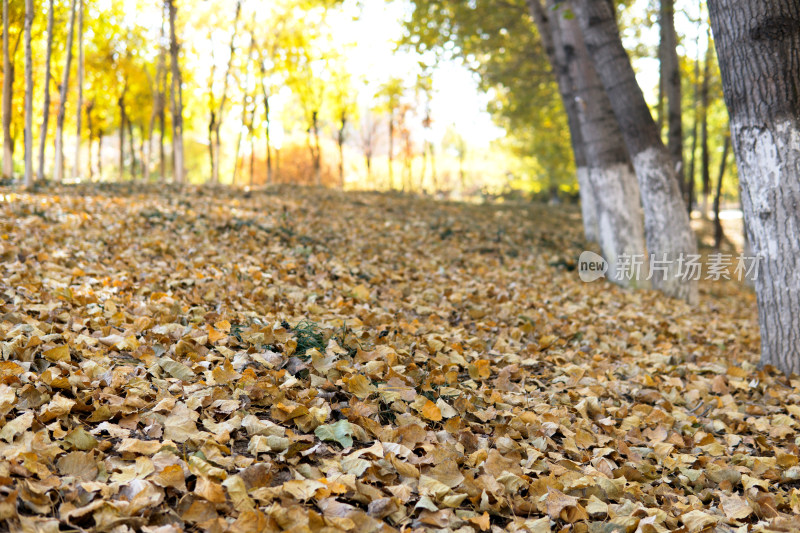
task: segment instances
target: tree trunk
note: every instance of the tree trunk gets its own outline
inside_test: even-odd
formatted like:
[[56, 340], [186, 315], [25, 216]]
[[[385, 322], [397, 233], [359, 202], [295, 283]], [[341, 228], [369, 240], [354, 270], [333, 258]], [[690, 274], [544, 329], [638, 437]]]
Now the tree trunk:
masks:
[[171, 96], [172, 104], [173, 146], [174, 174], [173, 178], [174, 182], [181, 184], [185, 181], [184, 170], [183, 122], [182, 78], [179, 63], [179, 44], [176, 37], [176, 28], [175, 28], [177, 12], [175, 5], [175, 0], [166, 0], [169, 16], [170, 38], [170, 49], [172, 76], [172, 85]]
[[713, 207], [714, 213], [714, 245], [715, 249], [719, 250], [724, 236], [720, 216], [722, 184], [725, 172], [730, 146], [730, 139], [727, 135], [724, 141], [723, 152], [720, 163], [719, 171]]
[[312, 118], [311, 131], [313, 138], [313, 148], [312, 152], [315, 184], [318, 186], [322, 184], [321, 177], [321, 158], [319, 136], [318, 115], [318, 111], [312, 111]]
[[686, 191], [687, 211], [690, 217], [696, 202], [695, 193], [695, 178], [696, 162], [697, 140], [700, 114], [699, 110], [700, 80], [700, 49], [699, 27], [698, 28], [698, 36], [696, 41], [697, 55], [694, 62], [693, 99], [693, 116], [692, 139], [689, 168], [685, 177], [686, 183], [684, 190]]
[[138, 175], [137, 168], [137, 160], [135, 146], [134, 128], [133, 121], [128, 117], [127, 121], [128, 137], [129, 147], [129, 151], [131, 159], [131, 179], [136, 180]]
[[9, 42], [10, 38], [9, 29], [9, 11], [8, 0], [3, 0], [3, 75], [2, 112], [2, 125], [4, 141], [3, 144], [3, 164], [2, 177], [5, 179], [11, 179], [13, 172], [13, 139], [10, 132], [12, 96], [14, 73], [9, 51]]
[[44, 94], [43, 115], [39, 146], [39, 154], [37, 180], [44, 180], [45, 151], [50, 109], [51, 60], [52, 54], [53, 31], [54, 19], [54, 0], [49, 0], [48, 9], [47, 36], [45, 67]]
[[263, 99], [264, 103], [265, 121], [266, 151], [266, 178], [267, 184], [272, 184], [272, 152], [270, 134], [270, 112], [269, 95], [266, 89], [266, 83], [265, 79], [266, 75], [266, 71], [263, 59], [260, 64], [261, 78], [261, 86]]
[[541, 40], [556, 80], [560, 96], [566, 111], [576, 171], [576, 177], [578, 182], [585, 239], [590, 242], [598, 242], [596, 198], [590, 183], [584, 144], [581, 133], [580, 120], [578, 114], [578, 105], [573, 92], [572, 81], [569, 76], [568, 68], [557, 56], [556, 46], [553, 40], [553, 23], [550, 19], [547, 9], [542, 5], [541, 0], [527, 0], [530, 13], [536, 25]]
[[76, 11], [76, 0], [72, 0], [70, 6], [70, 20], [68, 28], [66, 50], [66, 56], [60, 92], [60, 99], [57, 117], [55, 140], [55, 150], [54, 181], [58, 183], [62, 182], [64, 171], [63, 136], [63, 131], [69, 85], [70, 70], [72, 59], [72, 52]]
[[87, 103], [86, 111], [88, 138], [88, 178], [90, 182], [94, 180], [94, 174], [92, 154], [94, 128], [93, 127], [92, 111], [94, 107], [94, 98]]
[[33, 23], [34, 13], [33, 0], [25, 0], [24, 45], [25, 67], [25, 118], [24, 141], [24, 186], [29, 189], [33, 184], [33, 135], [32, 124], [33, 108], [32, 104], [33, 100], [33, 84], [32, 61], [31, 38], [31, 28]]
[[569, 76], [574, 83], [574, 97], [578, 104], [578, 115], [587, 163], [588, 182], [597, 200], [598, 240], [605, 258], [609, 265], [607, 278], [622, 286], [634, 287], [646, 285], [646, 279], [634, 279], [621, 269], [620, 258], [644, 257], [645, 249], [644, 230], [638, 183], [625, 147], [623, 138], [608, 97], [598, 77], [583, 40], [576, 20], [555, 9], [559, 5], [551, 0], [555, 21], [553, 25], [556, 54], [566, 65]]
[[[230, 75], [231, 70], [235, 53], [235, 38], [238, 32], [238, 23], [241, 11], [241, 0], [237, 0], [234, 19], [233, 30], [230, 41], [229, 52], [229, 58], [224, 77], [223, 86], [223, 90], [218, 108], [216, 112], [212, 111], [212, 120], [210, 126], [214, 131], [215, 135], [215, 141], [211, 149], [212, 167], [212, 180], [216, 183], [220, 183], [220, 176], [219, 171], [221, 155], [221, 147], [220, 130], [224, 114]], [[253, 44], [253, 37], [251, 33], [251, 51]]]
[[100, 129], [97, 134], [98, 147], [97, 152], [97, 161], [98, 177], [101, 182], [103, 178], [102, 150], [103, 146], [103, 140], [104, 132]]
[[165, 63], [166, 63], [165, 57], [166, 53], [164, 45], [165, 39], [165, 20], [162, 12], [159, 52], [159, 70], [161, 73], [161, 78], [157, 79], [158, 91], [157, 96], [159, 131], [159, 180], [163, 183], [166, 179], [165, 134], [166, 108], [166, 96], [168, 75]]
[[709, 45], [706, 53], [703, 78], [701, 89], [701, 111], [702, 115], [701, 128], [701, 150], [702, 200], [701, 214], [704, 219], [708, 218], [709, 199], [711, 190], [708, 122], [710, 65], [712, 56], [709, 38]]
[[638, 84], [628, 56], [622, 44], [616, 21], [613, 3], [605, 1], [577, 0], [575, 4], [589, 54], [609, 98], [637, 175], [644, 209], [646, 243], [652, 260], [659, 262], [659, 272], [652, 274], [653, 287], [672, 297], [679, 298], [692, 303], [697, 300], [697, 281], [686, 279], [681, 269], [680, 259], [697, 253], [697, 245], [682, 198], [671, 155], [663, 144], [658, 130]]
[[125, 155], [125, 140], [126, 118], [126, 113], [124, 99], [125, 92], [127, 91], [127, 83], [122, 95], [118, 99], [118, 106], [120, 114], [119, 137], [119, 181], [124, 181]]
[[753, 250], [760, 258], [760, 269], [755, 283], [761, 330], [762, 364], [773, 365], [787, 373], [800, 373], [800, 243], [797, 237], [800, 220], [800, 96], [800, 4], [795, 0], [765, 0], [758, 2], [743, 0], [709, 0], [708, 6], [717, 49], [725, 98], [731, 120], [732, 142], [738, 164], [745, 218]]
[[680, 189], [684, 193], [684, 178], [682, 111], [682, 99], [681, 80], [677, 47], [677, 36], [674, 23], [674, 0], [661, 0], [662, 12], [661, 23], [663, 27], [665, 40], [663, 44], [662, 71], [664, 75], [664, 87], [667, 100], [668, 134], [668, 150], [672, 156]]
[[340, 186], [343, 190], [345, 185], [344, 178], [344, 151], [343, 147], [345, 139], [345, 131], [347, 120], [346, 114], [342, 113], [340, 120], [340, 126], [337, 133], [337, 141], [339, 153], [339, 178]]
[[75, 165], [73, 169], [73, 177], [77, 179], [81, 177], [81, 136], [83, 105], [84, 64], [83, 29], [84, 7], [84, 0], [78, 0], [78, 59], [77, 72], [78, 78], [77, 82], [78, 98], [76, 110], [76, 140]]
[[151, 112], [146, 135], [142, 133], [142, 150], [143, 180], [149, 183], [152, 160], [152, 154], [153, 134], [158, 113], [159, 101], [159, 87], [162, 65], [161, 58], [159, 61], [154, 78], [150, 78], [153, 97]]

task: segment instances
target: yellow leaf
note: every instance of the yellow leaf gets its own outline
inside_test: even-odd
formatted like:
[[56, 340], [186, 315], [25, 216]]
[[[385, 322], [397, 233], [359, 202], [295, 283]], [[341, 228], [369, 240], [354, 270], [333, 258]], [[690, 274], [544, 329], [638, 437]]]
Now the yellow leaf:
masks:
[[45, 351], [43, 354], [46, 359], [52, 362], [65, 361], [70, 361], [70, 356], [69, 347], [66, 345], [62, 345], [50, 349]]
[[442, 415], [441, 411], [438, 406], [434, 403], [432, 401], [428, 400], [421, 409], [421, 413], [423, 417], [429, 420], [436, 421], [442, 420]]
[[353, 288], [351, 292], [352, 296], [357, 300], [362, 302], [366, 301], [370, 299], [370, 291], [365, 285], [361, 284]]
[[217, 330], [211, 326], [207, 326], [208, 339], [210, 343], [214, 343], [226, 337], [226, 334]]
[[469, 518], [469, 522], [480, 528], [481, 531], [487, 531], [490, 527], [490, 517], [488, 512], [484, 512], [483, 515], [477, 517]]
[[373, 392], [377, 390], [375, 386], [371, 384], [369, 380], [364, 376], [360, 374], [358, 374], [348, 379], [347, 384], [348, 390], [357, 397], [362, 400], [368, 397]]

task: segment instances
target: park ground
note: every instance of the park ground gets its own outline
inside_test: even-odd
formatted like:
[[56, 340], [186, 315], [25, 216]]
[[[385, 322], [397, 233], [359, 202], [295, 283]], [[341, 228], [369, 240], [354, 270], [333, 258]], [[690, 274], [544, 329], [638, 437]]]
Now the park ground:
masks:
[[24, 193], [0, 189], [0, 416], [0, 518], [9, 528], [28, 531], [379, 531], [425, 529], [464, 531], [793, 531], [800, 511], [800, 472], [797, 431], [800, 420], [800, 379], [757, 367], [759, 338], [754, 294], [737, 281], [703, 281], [699, 304], [693, 308], [650, 291], [629, 292], [605, 282], [581, 283], [574, 265], [585, 245], [578, 210], [572, 206], [448, 203], [398, 194], [348, 193], [312, 188], [279, 188], [246, 192], [219, 188], [154, 189], [122, 185], [86, 185]]

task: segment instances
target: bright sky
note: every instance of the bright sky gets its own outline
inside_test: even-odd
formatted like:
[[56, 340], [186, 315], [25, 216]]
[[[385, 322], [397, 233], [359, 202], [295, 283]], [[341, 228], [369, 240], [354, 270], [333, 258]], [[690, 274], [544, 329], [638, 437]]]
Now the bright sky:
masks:
[[[335, 31], [335, 37], [343, 47], [349, 42], [355, 45], [347, 52], [349, 68], [355, 78], [367, 80], [368, 86], [366, 97], [391, 77], [396, 76], [406, 79], [408, 85], [413, 85], [419, 70], [418, 61], [422, 58], [417, 54], [403, 51], [395, 52], [395, 42], [402, 37], [405, 14], [410, 9], [408, 1], [398, 0], [393, 2], [345, 0], [340, 12], [328, 18]], [[485, 146], [492, 140], [502, 136], [505, 132], [493, 124], [491, 117], [485, 110], [490, 97], [478, 89], [477, 83], [470, 71], [459, 63], [446, 60], [433, 74], [434, 97], [431, 106], [434, 142], [440, 140], [449, 125], [454, 125], [467, 142], [476, 146]]]

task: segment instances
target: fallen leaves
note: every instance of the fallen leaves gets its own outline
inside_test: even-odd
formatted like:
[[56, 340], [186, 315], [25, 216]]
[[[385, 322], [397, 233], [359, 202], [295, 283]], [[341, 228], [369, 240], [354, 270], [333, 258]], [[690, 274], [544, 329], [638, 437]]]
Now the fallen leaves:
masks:
[[703, 285], [701, 306], [693, 309], [650, 292], [626, 292], [605, 283], [583, 284], [566, 266], [583, 248], [574, 209], [533, 206], [474, 206], [384, 195], [284, 188], [252, 193], [199, 189], [163, 193], [115, 186], [104, 192], [91, 187], [32, 195], [5, 194], [0, 209], [2, 271], [0, 303], [0, 518], [21, 530], [264, 531], [296, 530], [381, 531], [434, 528], [456, 531], [620, 531], [789, 530], [800, 509], [800, 440], [800, 382], [754, 366], [758, 344], [754, 297], [731, 282]]

